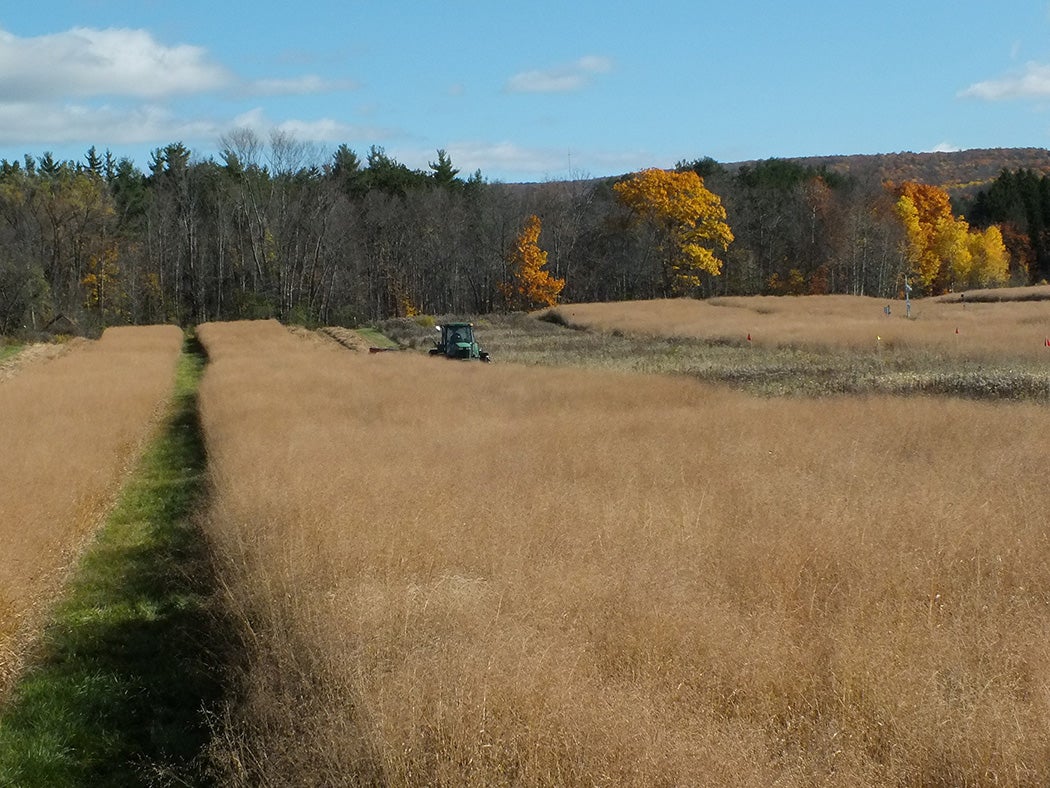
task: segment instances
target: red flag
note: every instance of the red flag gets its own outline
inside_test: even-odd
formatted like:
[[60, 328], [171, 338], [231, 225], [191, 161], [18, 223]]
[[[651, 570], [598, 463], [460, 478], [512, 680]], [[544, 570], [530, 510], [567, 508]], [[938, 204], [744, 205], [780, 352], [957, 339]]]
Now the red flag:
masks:
[[[752, 341], [752, 338], [750, 333], [748, 333], [747, 336], [747, 341], [750, 342]], [[1048, 339], [1048, 346], [1050, 346], [1050, 339]]]

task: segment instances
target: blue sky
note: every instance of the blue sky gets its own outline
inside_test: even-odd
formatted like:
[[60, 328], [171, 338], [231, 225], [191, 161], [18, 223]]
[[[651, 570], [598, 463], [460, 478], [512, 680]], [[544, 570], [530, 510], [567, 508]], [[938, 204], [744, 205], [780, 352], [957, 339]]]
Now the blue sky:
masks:
[[1003, 147], [1050, 147], [1050, 2], [913, 0], [779, 2], [754, 0], [645, 2], [534, 2], [323, 0], [295, 3], [258, 0], [250, 4], [194, 0], [42, 0], [0, 10], [0, 158], [21, 159], [25, 153], [80, 159], [91, 144], [147, 167], [150, 150], [181, 140], [200, 158], [218, 155], [222, 134], [249, 127], [266, 140], [275, 130], [306, 144], [320, 159], [345, 142], [363, 158], [373, 143], [411, 167], [425, 169], [443, 148], [465, 175], [479, 168], [488, 180], [529, 181], [610, 175], [707, 156], [723, 162], [779, 157]]

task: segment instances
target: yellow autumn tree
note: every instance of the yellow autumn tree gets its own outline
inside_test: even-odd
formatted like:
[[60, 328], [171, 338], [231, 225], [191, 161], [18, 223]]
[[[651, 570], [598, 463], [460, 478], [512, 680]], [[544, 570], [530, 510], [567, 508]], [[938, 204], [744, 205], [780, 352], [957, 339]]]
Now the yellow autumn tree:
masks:
[[693, 291], [702, 284], [701, 273], [716, 276], [721, 273], [722, 262], [715, 254], [716, 250], [724, 252], [734, 238], [726, 219], [726, 212], [719, 197], [706, 188], [702, 178], [693, 171], [676, 172], [653, 168], [644, 170], [614, 185], [614, 190], [623, 204], [657, 230], [662, 254], [664, 287], [669, 295], [680, 295]]
[[989, 227], [983, 232], [972, 232], [970, 236], [970, 247], [972, 262], [968, 284], [972, 287], [987, 287], [1006, 283], [1009, 279], [1009, 268], [1010, 258], [1006, 248], [1000, 228], [994, 225]]
[[392, 276], [390, 283], [390, 290], [395, 310], [395, 314], [399, 317], [417, 317], [420, 313], [420, 309], [417, 308], [402, 278], [398, 276]]
[[110, 246], [98, 254], [92, 255], [87, 265], [87, 272], [80, 282], [85, 289], [84, 307], [94, 311], [105, 322], [120, 321], [125, 318], [125, 305], [126, 295], [121, 285], [121, 273], [118, 261], [118, 253], [115, 247]]
[[943, 292], [951, 287], [993, 286], [1005, 283], [1009, 276], [1009, 259], [999, 228], [993, 227], [983, 232], [971, 230], [965, 219], [955, 217], [952, 213], [949, 195], [942, 188], [907, 181], [897, 187], [896, 213], [904, 225], [910, 271], [919, 290], [925, 293]]
[[508, 267], [509, 281], [500, 284], [499, 289], [509, 308], [530, 309], [555, 305], [565, 285], [565, 280], [554, 276], [546, 269], [547, 253], [539, 247], [538, 241], [542, 228], [541, 218], [530, 214], [516, 239], [514, 247], [508, 256]]
[[944, 190], [924, 184], [905, 182], [897, 188], [898, 197], [896, 211], [904, 226], [907, 246], [906, 252], [914, 285], [922, 292], [934, 292], [943, 262], [937, 252], [935, 237], [939, 226], [943, 229], [945, 220], [953, 220], [949, 196]]
[[969, 227], [965, 221], [955, 219], [950, 213], [947, 217], [940, 218], [935, 225], [932, 240], [932, 251], [940, 263], [939, 279], [950, 284], [963, 284], [968, 282], [972, 266], [972, 258]]

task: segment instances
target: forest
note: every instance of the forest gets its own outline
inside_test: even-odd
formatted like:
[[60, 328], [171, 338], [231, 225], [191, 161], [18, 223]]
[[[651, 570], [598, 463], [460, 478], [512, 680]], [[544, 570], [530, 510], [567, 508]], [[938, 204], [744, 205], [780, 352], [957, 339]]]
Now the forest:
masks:
[[[109, 325], [275, 317], [287, 322], [353, 326], [388, 317], [417, 314], [482, 314], [550, 302], [610, 301], [668, 296], [835, 293], [895, 298], [909, 281], [916, 295], [998, 284], [1028, 284], [1050, 277], [1050, 184], [1042, 171], [1003, 169], [999, 176], [953, 202], [940, 184], [899, 183], [781, 158], [728, 166], [708, 158], [679, 162], [674, 173], [687, 176], [697, 213], [679, 210], [688, 201], [665, 189], [659, 206], [652, 193], [628, 188], [633, 175], [526, 184], [491, 183], [478, 171], [464, 178], [443, 149], [425, 171], [412, 169], [373, 145], [362, 158], [346, 144], [328, 154], [277, 131], [266, 138], [242, 129], [223, 138], [219, 158], [200, 158], [179, 141], [155, 150], [144, 172], [133, 161], [91, 148], [80, 161], [57, 160], [49, 153], [0, 164], [0, 334], [52, 331], [59, 324], [87, 334]], [[529, 286], [514, 284], [524, 262], [554, 285], [529, 302]]]

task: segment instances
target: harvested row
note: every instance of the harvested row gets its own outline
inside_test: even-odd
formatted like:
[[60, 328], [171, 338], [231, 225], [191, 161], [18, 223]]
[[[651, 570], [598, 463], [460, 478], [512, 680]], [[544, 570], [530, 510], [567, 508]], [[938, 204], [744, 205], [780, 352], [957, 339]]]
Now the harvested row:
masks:
[[216, 735], [215, 753], [230, 784], [631, 785], [814, 785], [1044, 784], [1050, 759], [1050, 545], [1044, 517], [1050, 498], [1042, 473], [1050, 412], [1035, 405], [890, 398], [767, 400], [675, 379], [574, 370], [471, 365], [398, 354], [356, 355], [298, 342], [274, 323], [204, 325], [198, 333], [212, 358], [200, 394], [215, 497], [208, 521], [246, 651], [236, 697]]
[[60, 358], [23, 368], [18, 374], [0, 384], [0, 444], [4, 455], [0, 467], [0, 599], [0, 693], [5, 692], [23, 660], [22, 652], [42, 606], [46, 604], [86, 538], [97, 525], [117, 490], [124, 474], [148, 436], [154, 417], [172, 389], [175, 365], [182, 343], [182, 331], [172, 326], [109, 328], [98, 342], [79, 344]]

